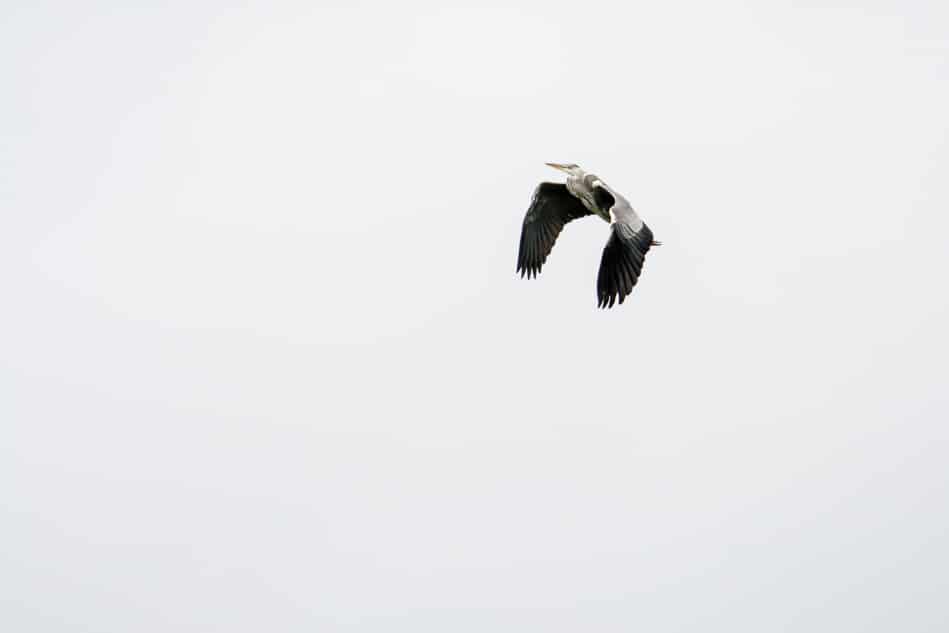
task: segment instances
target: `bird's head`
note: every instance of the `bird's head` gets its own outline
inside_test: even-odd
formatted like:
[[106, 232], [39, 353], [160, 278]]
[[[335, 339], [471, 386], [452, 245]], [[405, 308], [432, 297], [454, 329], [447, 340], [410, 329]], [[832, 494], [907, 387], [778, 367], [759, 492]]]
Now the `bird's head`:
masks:
[[570, 176], [579, 177], [583, 176], [584, 172], [578, 165], [571, 163], [564, 164], [556, 163], [544, 163], [547, 165], [555, 169], [562, 171]]

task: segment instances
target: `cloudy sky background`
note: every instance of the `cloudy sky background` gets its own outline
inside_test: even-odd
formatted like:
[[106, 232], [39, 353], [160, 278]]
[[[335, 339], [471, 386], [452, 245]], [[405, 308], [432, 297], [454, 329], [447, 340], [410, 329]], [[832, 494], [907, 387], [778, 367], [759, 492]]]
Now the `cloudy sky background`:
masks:
[[[222, 3], [7, 2], [0, 11], [0, 289], [0, 629], [19, 632], [456, 631], [933, 631], [949, 627], [945, 593], [949, 563], [949, 390], [949, 293], [949, 6], [942, 2], [484, 3]], [[536, 182], [559, 177], [543, 161], [578, 162], [626, 194], [665, 245], [650, 253], [640, 285], [622, 309], [598, 312], [593, 289], [606, 226], [594, 218], [569, 225], [536, 282], [513, 275], [520, 223]]]

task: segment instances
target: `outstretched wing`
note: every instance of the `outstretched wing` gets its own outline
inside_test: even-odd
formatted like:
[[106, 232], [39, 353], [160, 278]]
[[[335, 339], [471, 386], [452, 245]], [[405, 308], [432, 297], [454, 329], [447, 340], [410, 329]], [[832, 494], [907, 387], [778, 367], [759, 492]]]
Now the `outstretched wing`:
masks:
[[597, 282], [598, 307], [611, 308], [617, 300], [621, 305], [638, 281], [646, 254], [654, 243], [652, 232], [639, 217], [628, 203], [616, 197], [600, 183], [594, 185], [594, 198], [598, 206], [609, 210], [611, 221], [611, 234], [603, 252]]
[[564, 225], [571, 221], [591, 214], [576, 197], [569, 193], [565, 184], [544, 182], [537, 187], [522, 225], [517, 266], [517, 272], [530, 278], [538, 275]]

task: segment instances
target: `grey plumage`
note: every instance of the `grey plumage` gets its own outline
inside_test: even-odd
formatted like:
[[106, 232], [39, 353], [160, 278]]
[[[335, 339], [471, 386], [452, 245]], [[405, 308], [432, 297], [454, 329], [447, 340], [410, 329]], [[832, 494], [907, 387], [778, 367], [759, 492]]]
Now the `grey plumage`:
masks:
[[587, 174], [576, 164], [547, 164], [568, 174], [566, 184], [545, 182], [540, 184], [535, 191], [523, 223], [518, 254], [517, 270], [522, 276], [537, 277], [563, 227], [570, 221], [595, 214], [610, 223], [611, 233], [602, 255], [596, 286], [598, 307], [610, 308], [618, 301], [621, 305], [637, 283], [641, 273], [646, 253], [656, 244], [652, 232], [635, 212], [627, 200], [593, 174]]

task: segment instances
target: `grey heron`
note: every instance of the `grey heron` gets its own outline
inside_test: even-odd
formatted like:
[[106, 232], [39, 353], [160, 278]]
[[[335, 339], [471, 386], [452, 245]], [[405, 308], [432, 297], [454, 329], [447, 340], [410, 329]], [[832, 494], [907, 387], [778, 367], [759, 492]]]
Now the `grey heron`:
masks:
[[598, 308], [611, 308], [617, 300], [621, 305], [638, 281], [646, 253], [661, 242], [654, 241], [652, 232], [637, 214], [627, 200], [595, 175], [587, 173], [576, 164], [545, 163], [549, 166], [568, 174], [566, 183], [543, 182], [536, 188], [522, 225], [517, 266], [521, 276], [534, 277], [539, 273], [563, 227], [573, 220], [594, 214], [609, 223], [611, 232], [602, 255], [597, 281]]

